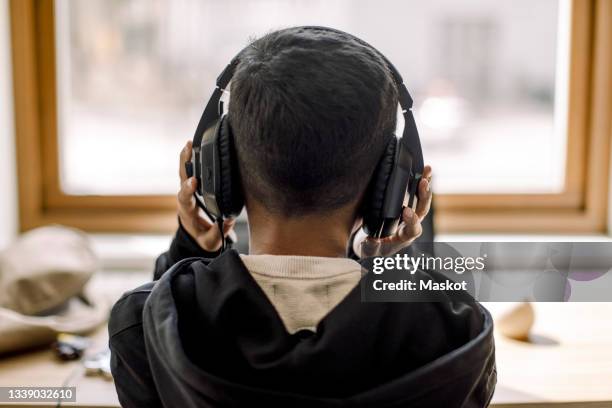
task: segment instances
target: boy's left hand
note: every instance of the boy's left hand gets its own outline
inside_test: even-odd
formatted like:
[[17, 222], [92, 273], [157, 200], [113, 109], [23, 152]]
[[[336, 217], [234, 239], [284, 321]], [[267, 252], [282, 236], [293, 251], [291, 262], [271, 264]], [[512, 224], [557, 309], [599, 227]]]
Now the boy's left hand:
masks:
[[430, 187], [432, 172], [431, 166], [427, 165], [424, 169], [423, 175], [418, 187], [419, 191], [416, 208], [414, 210], [408, 207], [404, 208], [402, 215], [402, 219], [396, 233], [392, 236], [381, 239], [372, 238], [358, 233], [353, 242], [353, 249], [360, 257], [369, 256], [386, 256], [394, 254], [409, 245], [422, 234], [422, 222], [429, 212], [432, 200], [432, 192]]

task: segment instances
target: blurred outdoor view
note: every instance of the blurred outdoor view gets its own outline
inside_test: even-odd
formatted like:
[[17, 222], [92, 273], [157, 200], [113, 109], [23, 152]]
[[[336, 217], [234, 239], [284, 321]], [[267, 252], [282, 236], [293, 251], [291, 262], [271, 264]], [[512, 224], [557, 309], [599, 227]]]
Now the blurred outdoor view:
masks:
[[56, 0], [56, 14], [59, 115], [62, 189], [71, 194], [174, 194], [178, 187], [178, 153], [187, 140], [191, 139], [202, 110], [214, 86], [214, 80], [230, 59], [254, 37], [275, 29], [296, 25], [324, 25], [342, 29], [363, 38], [384, 53], [399, 68], [415, 101], [415, 110], [427, 163], [433, 164], [436, 192], [546, 193], [559, 192], [564, 182], [568, 17], [568, 2], [553, 0], [376, 0], [87, 0]]

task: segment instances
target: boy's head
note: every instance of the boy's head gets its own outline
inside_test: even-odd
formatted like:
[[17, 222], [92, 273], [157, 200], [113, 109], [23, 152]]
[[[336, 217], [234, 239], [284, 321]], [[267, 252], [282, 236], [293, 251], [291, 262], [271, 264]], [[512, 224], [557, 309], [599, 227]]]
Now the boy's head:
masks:
[[243, 186], [247, 200], [252, 199], [274, 214], [290, 217], [329, 213], [344, 207], [356, 205], [362, 196], [386, 145], [396, 127], [397, 91], [390, 73], [381, 56], [374, 50], [341, 33], [301, 28], [291, 28], [270, 33], [256, 40], [241, 53], [240, 62], [232, 79], [229, 109], [231, 125], [234, 135]]

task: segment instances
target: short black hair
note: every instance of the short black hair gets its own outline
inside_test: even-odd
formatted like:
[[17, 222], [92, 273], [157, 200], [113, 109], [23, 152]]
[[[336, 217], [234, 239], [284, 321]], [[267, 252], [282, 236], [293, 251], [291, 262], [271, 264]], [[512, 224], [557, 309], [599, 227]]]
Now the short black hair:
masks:
[[396, 87], [388, 67], [378, 52], [346, 34], [317, 29], [295, 27], [272, 32], [252, 42], [239, 56], [239, 62], [232, 80], [229, 108], [230, 125], [233, 131], [243, 187], [252, 197], [273, 213], [294, 216], [329, 212], [356, 201], [364, 192], [385, 148], [395, 129], [398, 99]]

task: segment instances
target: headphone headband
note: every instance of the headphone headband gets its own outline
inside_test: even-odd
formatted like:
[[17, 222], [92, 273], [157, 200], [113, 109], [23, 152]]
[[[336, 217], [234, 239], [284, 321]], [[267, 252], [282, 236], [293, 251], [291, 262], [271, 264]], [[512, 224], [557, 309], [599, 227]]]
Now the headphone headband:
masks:
[[[407, 205], [412, 207], [413, 199], [418, 193], [418, 184], [424, 168], [423, 157], [418, 133], [412, 111], [413, 101], [398, 70], [382, 53], [366, 42], [348, 33], [331, 28], [315, 26], [303, 26], [296, 29], [335, 33], [346, 37], [369, 49], [381, 58], [389, 71], [398, 93], [398, 100], [404, 119], [404, 130], [401, 138], [392, 137], [380, 160], [371, 183], [369, 198], [364, 208], [364, 230], [370, 235], [378, 238], [389, 236], [395, 231], [400, 220], [407, 192], [409, 199]], [[198, 186], [195, 194], [196, 202], [208, 215], [218, 223], [221, 235], [223, 218], [234, 217], [238, 215], [244, 204], [244, 199], [233, 146], [233, 137], [227, 118], [223, 116], [223, 109], [221, 98], [233, 77], [242, 55], [249, 45], [234, 57], [217, 78], [215, 88], [202, 114], [193, 139], [193, 151], [192, 160], [186, 164], [187, 175], [196, 175]]]
[[[398, 99], [404, 118], [404, 130], [402, 136], [413, 151], [416, 162], [414, 166], [418, 173], [422, 173], [424, 165], [422, 158], [422, 151], [419, 138], [416, 132], [416, 124], [411, 110], [413, 105], [413, 100], [403, 81], [402, 76], [393, 64], [382, 53], [365, 41], [353, 35], [340, 30], [321, 26], [303, 26], [295, 28], [301, 29], [334, 33], [344, 35], [352, 39], [362, 45], [370, 49], [379, 55], [389, 70], [398, 92]], [[250, 46], [250, 44], [238, 53], [224, 69], [217, 78], [215, 89], [206, 106], [197, 127], [193, 140], [193, 147], [200, 146], [204, 132], [216, 123], [220, 118], [223, 112], [220, 102], [221, 96], [234, 75], [236, 68], [240, 61], [239, 56]]]

